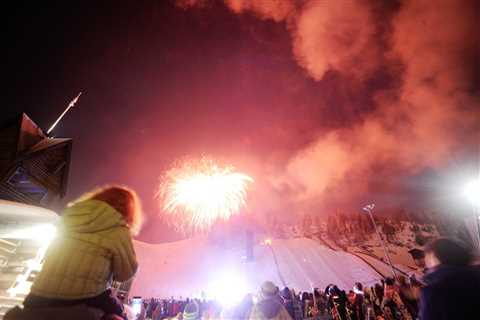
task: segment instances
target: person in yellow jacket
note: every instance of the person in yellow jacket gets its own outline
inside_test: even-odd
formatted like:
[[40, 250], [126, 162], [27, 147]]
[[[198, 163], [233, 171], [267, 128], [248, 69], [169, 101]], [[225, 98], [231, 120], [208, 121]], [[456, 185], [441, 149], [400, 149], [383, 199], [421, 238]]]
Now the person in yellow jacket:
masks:
[[25, 299], [24, 304], [25, 308], [46, 307], [62, 307], [83, 304], [95, 308], [103, 310], [105, 314], [124, 316], [122, 304], [111, 294], [110, 287], [112, 280], [123, 282], [129, 280], [135, 275], [138, 266], [132, 240], [132, 235], [139, 231], [142, 215], [138, 198], [135, 192], [125, 187], [117, 186], [108, 186], [92, 191], [66, 207], [61, 217], [56, 236], [47, 251], [42, 269], [34, 281], [30, 293]]

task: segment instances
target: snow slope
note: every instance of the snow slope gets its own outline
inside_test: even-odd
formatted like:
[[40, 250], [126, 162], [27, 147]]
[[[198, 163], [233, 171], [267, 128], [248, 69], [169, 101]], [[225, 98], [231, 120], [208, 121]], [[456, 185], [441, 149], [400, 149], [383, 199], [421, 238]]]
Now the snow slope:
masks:
[[258, 243], [254, 248], [255, 262], [245, 262], [243, 248], [227, 248], [209, 244], [206, 238], [195, 238], [177, 242], [153, 245], [138, 241], [134, 242], [140, 266], [139, 271], [132, 285], [130, 294], [134, 296], [166, 298], [171, 296], [196, 297], [215, 297], [236, 291], [240, 299], [246, 292], [257, 292], [261, 283], [266, 280], [271, 280], [281, 287], [285, 285], [298, 290], [309, 290], [313, 287], [324, 288], [330, 283], [334, 283], [345, 289], [351, 288], [355, 282], [359, 281], [366, 285], [374, 284], [381, 276], [360, 259], [346, 252], [332, 250], [311, 239], [304, 238], [272, 240], [271, 247]]

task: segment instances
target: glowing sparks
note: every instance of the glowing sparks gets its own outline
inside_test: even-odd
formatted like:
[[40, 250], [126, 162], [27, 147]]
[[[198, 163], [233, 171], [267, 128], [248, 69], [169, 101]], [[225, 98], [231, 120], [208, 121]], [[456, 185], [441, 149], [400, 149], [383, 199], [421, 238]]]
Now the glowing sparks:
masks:
[[186, 161], [166, 172], [160, 187], [159, 196], [163, 211], [168, 214], [172, 223], [179, 229], [184, 232], [206, 231], [218, 220], [227, 220], [240, 211], [245, 204], [246, 191], [248, 183], [254, 182], [252, 178], [245, 174], [238, 172], [231, 166], [221, 167], [212, 160], [203, 158], [199, 161]]

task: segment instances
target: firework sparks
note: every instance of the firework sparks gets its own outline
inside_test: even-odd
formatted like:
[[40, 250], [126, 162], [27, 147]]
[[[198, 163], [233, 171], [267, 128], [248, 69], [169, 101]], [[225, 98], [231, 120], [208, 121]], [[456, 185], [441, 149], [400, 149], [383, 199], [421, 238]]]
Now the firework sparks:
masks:
[[252, 178], [245, 174], [238, 172], [231, 166], [222, 167], [209, 159], [203, 158], [199, 161], [186, 161], [166, 172], [159, 190], [159, 197], [162, 209], [169, 217], [170, 222], [180, 230], [186, 232], [206, 231], [218, 220], [227, 220], [232, 216], [238, 213], [245, 204], [246, 191], [248, 183], [254, 182]]

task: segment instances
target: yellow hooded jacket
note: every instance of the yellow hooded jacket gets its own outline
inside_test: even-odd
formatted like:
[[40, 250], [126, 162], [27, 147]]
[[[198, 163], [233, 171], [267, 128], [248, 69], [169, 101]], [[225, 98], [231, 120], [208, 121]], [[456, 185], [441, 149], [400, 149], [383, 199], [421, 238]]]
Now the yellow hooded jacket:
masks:
[[120, 213], [103, 201], [93, 200], [85, 200], [77, 203], [69, 207], [63, 212], [58, 229], [58, 234], [47, 251], [44, 264], [31, 289], [31, 293], [40, 297], [69, 300], [82, 299], [97, 296], [107, 289], [112, 278], [118, 281], [126, 281], [133, 277], [138, 267], [129, 228]]

